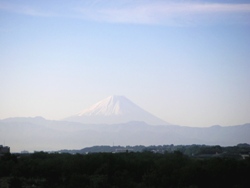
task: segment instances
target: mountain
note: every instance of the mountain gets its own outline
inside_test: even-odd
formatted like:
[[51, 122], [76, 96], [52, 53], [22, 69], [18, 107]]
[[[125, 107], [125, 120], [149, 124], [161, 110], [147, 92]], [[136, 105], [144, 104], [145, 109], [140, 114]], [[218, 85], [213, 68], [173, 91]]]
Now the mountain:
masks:
[[48, 120], [41, 117], [27, 118], [23, 117], [0, 120], [0, 146], [4, 143], [11, 148], [12, 152], [24, 150], [32, 151], [37, 150], [54, 151], [62, 149], [77, 149], [90, 146], [99, 145], [121, 145], [125, 146], [130, 145], [170, 145], [168, 144], [183, 145], [198, 144], [213, 145], [232, 146], [241, 143], [250, 143], [250, 124], [240, 125], [227, 127], [215, 126], [202, 128], [171, 125], [147, 112], [126, 98], [121, 96], [110, 96], [78, 114], [62, 121]]
[[211, 145], [232, 146], [241, 143], [246, 143], [250, 144], [250, 124], [231, 126], [226, 127], [216, 126], [201, 128], [170, 125], [150, 125], [143, 122], [131, 122], [119, 124], [106, 125], [102, 124], [91, 124], [91, 125], [73, 122], [63, 121], [55, 121], [49, 120], [39, 117], [33, 118], [11, 118], [3, 120], [0, 120], [0, 146], [4, 143], [8, 146], [10, 146], [11, 152], [15, 152], [23, 150], [33, 151], [35, 150], [54, 151], [64, 149], [77, 149], [97, 145], [120, 145], [124, 146], [143, 145], [147, 146], [152, 145], [168, 145], [172, 144], [177, 145], [183, 145], [200, 144]]
[[89, 108], [83, 111], [78, 114], [65, 119], [64, 120], [68, 121], [84, 123], [85, 124], [112, 124], [125, 123], [133, 121], [140, 121], [153, 125], [167, 125], [168, 123], [155, 116], [144, 110], [128, 99], [126, 97], [122, 96], [115, 96], [115, 95], [106, 98], [97, 103], [93, 105]]

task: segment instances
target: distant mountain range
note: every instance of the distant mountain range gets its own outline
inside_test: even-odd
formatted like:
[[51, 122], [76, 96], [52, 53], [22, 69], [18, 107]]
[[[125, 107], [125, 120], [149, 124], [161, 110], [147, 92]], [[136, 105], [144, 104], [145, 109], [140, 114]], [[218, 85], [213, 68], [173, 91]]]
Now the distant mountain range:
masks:
[[40, 117], [36, 117], [34, 118], [13, 118], [2, 120], [0, 120], [0, 138], [2, 142], [5, 140], [6, 145], [10, 146], [11, 150], [16, 152], [23, 150], [33, 151], [36, 150], [53, 151], [63, 149], [79, 149], [90, 146], [99, 145], [120, 145], [124, 146], [131, 145], [131, 146], [138, 145], [154, 145], [173, 144], [184, 145], [195, 144], [218, 145], [226, 146], [235, 145], [242, 143], [250, 143], [250, 124], [226, 127], [216, 126], [205, 128], [183, 127], [182, 126], [166, 125], [155, 126], [147, 124], [143, 122], [130, 122], [122, 124], [115, 124], [111, 125], [101, 124], [95, 124], [91, 125], [74, 122], [62, 121], [53, 121], [44, 119]]
[[21, 150], [36, 151], [54, 151], [64, 149], [79, 149], [86, 147], [97, 145], [120, 145], [124, 146], [131, 145], [131, 146], [138, 145], [162, 145], [166, 144], [182, 145], [199, 144], [229, 146], [236, 145], [240, 143], [250, 143], [250, 124], [239, 125], [227, 127], [215, 126], [203, 128], [179, 126], [175, 125], [171, 125], [145, 111], [124, 97], [116, 96], [111, 96], [79, 114], [61, 121], [47, 120], [41, 117], [27, 118], [23, 117], [17, 118], [11, 118], [0, 120], [0, 145], [5, 144], [10, 147], [12, 152], [20, 152]]

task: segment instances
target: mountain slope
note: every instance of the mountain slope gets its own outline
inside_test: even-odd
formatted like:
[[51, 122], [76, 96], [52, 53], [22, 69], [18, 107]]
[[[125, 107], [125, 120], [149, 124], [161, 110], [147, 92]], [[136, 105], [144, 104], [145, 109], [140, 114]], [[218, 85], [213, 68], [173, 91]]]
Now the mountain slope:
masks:
[[125, 97], [123, 96], [111, 96], [107, 98], [106, 98], [87, 109], [74, 116], [64, 119], [65, 120], [75, 122], [80, 122], [86, 124], [111, 124], [124, 123], [132, 121], [142, 121], [149, 124], [154, 125], [164, 125], [168, 124], [168, 123], [164, 121], [144, 110]]
[[27, 150], [31, 151], [38, 150], [44, 150], [77, 149], [90, 146], [99, 145], [113, 145], [111, 144], [127, 146], [128, 145], [167, 145], [171, 144], [178, 145], [204, 144], [211, 145], [232, 146], [241, 143], [250, 143], [250, 124], [226, 127], [215, 126], [203, 128], [178, 126], [171, 125], [165, 126], [152, 126], [142, 122], [132, 122], [120, 124], [108, 125], [91, 125], [62, 121], [53, 121], [40, 118], [12, 118], [5, 120], [0, 120], [0, 145], [2, 145], [1, 141], [5, 141], [6, 145], [10, 147], [12, 152], [15, 151]]

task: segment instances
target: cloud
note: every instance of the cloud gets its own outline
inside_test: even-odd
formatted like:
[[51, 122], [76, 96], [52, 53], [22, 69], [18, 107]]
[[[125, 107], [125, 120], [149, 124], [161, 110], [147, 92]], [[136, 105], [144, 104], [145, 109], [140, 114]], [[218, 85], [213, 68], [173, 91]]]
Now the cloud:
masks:
[[163, 25], [184, 26], [188, 25], [225, 23], [228, 24], [250, 24], [250, 3], [236, 3], [232, 4], [224, 3], [216, 3], [197, 1], [179, 1], [163, 0], [165, 1], [157, 0], [111, 0], [87, 0], [83, 1], [62, 1], [63, 6], [58, 6], [58, 3], [54, 3], [51, 1], [38, 4], [38, 3], [29, 4], [25, 3], [21, 4], [7, 3], [0, 3], [0, 10], [32, 16], [49, 17], [60, 17], [64, 18], [66, 17], [74, 19], [81, 19], [100, 22], [130, 24], [158, 24]]
[[83, 18], [102, 22], [125, 23], [148, 24], [171, 24], [178, 25], [203, 22], [203, 21], [216, 22], [226, 21], [229, 22], [250, 22], [250, 4], [236, 4], [214, 3], [182, 3], [164, 2], [154, 1], [156, 2], [138, 3], [140, 4], [133, 3], [122, 5], [117, 3], [116, 6], [99, 6], [88, 8], [84, 7], [77, 10], [82, 14]]

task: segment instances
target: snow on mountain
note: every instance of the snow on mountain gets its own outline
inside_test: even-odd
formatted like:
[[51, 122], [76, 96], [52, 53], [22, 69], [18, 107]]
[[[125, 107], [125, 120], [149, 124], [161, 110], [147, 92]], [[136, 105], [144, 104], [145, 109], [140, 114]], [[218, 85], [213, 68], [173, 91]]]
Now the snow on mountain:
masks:
[[124, 123], [134, 121], [142, 121], [152, 125], [164, 125], [168, 124], [168, 123], [155, 116], [144, 110], [128, 99], [126, 97], [122, 96], [115, 96], [115, 95], [106, 98], [95, 104], [89, 108], [85, 110], [74, 116], [65, 119], [65, 120], [75, 122], [79, 122], [87, 124], [111, 124]]

